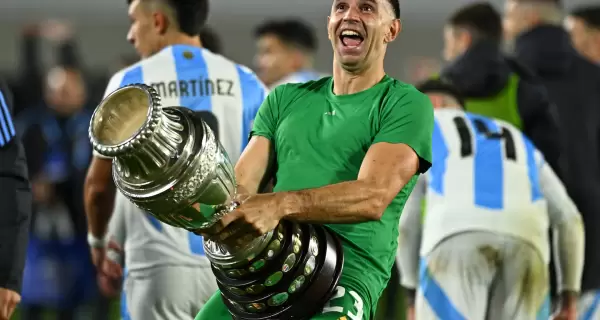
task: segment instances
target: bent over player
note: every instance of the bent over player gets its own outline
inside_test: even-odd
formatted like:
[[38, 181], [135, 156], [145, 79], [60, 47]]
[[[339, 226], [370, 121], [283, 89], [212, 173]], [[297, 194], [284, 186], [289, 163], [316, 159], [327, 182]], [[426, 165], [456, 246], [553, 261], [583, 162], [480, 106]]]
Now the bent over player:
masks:
[[[164, 106], [182, 106], [190, 109], [203, 118], [213, 130], [232, 160], [236, 161], [247, 142], [252, 121], [266, 94], [266, 88], [250, 70], [224, 57], [202, 48], [200, 33], [208, 15], [208, 0], [128, 0], [128, 13], [131, 23], [127, 37], [143, 59], [139, 62], [115, 74], [111, 79], [106, 90], [106, 95], [123, 86], [136, 83], [143, 83], [154, 87], [160, 95]], [[98, 267], [104, 264], [107, 244], [107, 228], [111, 216], [115, 193], [114, 186], [111, 180], [111, 160], [95, 155], [88, 171], [85, 186], [85, 208], [88, 219], [88, 240], [91, 248], [93, 262]], [[142, 224], [132, 223], [132, 227], [141, 228], [132, 234], [144, 235], [144, 239], [127, 243], [126, 250], [154, 250], [143, 246], [155, 246], [154, 252], [163, 252], [163, 257], [137, 255], [127, 258], [127, 262], [139, 258], [135, 266], [146, 266], [145, 272], [161, 273], [159, 269], [171, 260], [178, 261], [182, 251], [174, 251], [164, 244], [173, 241], [201, 246], [201, 237], [188, 233], [171, 233], [158, 221], [149, 218]], [[129, 269], [130, 283], [125, 293], [131, 315], [135, 319], [173, 319], [172, 313], [167, 313], [176, 301], [167, 295], [159, 295], [161, 290], [153, 290], [150, 285], [157, 285], [150, 279], [160, 279], [137, 274], [139, 268]], [[190, 253], [198, 256], [187, 261], [205, 259], [200, 249], [191, 249]], [[186, 317], [191, 318], [198, 310], [185, 305]], [[206, 301], [209, 297], [198, 295], [191, 298], [201, 302]], [[206, 278], [212, 278], [210, 267], [201, 268], [206, 274]], [[164, 271], [172, 276], [184, 277], [183, 273], [171, 273]], [[146, 217], [145, 213], [137, 210], [141, 219]], [[195, 286], [197, 282], [189, 282], [188, 286]], [[142, 230], [154, 227], [148, 233]], [[199, 265], [208, 265], [200, 260]], [[181, 279], [172, 279], [173, 284]]]
[[[419, 174], [427, 171], [430, 165], [433, 112], [430, 101], [412, 86], [402, 83], [386, 75], [382, 66], [387, 45], [395, 39], [401, 30], [398, 0], [334, 0], [329, 19], [328, 32], [334, 51], [333, 76], [301, 84], [285, 84], [274, 89], [259, 110], [251, 134], [252, 138], [235, 168], [241, 206], [219, 220], [220, 232], [210, 235], [218, 241], [229, 241], [240, 238], [249, 230], [261, 235], [275, 228], [281, 219], [324, 224], [340, 237], [345, 260], [339, 285], [334, 296], [314, 319], [372, 319], [379, 299], [389, 279], [397, 246], [399, 216]], [[209, 320], [232, 319], [218, 291], [195, 318]], [[257, 194], [261, 189], [261, 182], [276, 176], [274, 193]]]
[[[550, 258], [548, 226], [554, 231], [556, 243], [554, 247], [558, 264], [561, 302], [557, 315], [561, 319], [576, 320], [576, 296], [579, 292], [583, 263], [583, 224], [577, 209], [554, 172], [528, 138], [509, 123], [464, 112], [452, 93], [452, 89], [440, 82], [432, 81], [421, 86], [421, 91], [429, 93], [436, 110], [432, 144], [433, 148], [433, 166], [427, 175], [421, 176], [406, 205], [400, 221], [399, 260], [403, 287], [417, 291], [415, 317], [420, 320], [437, 319], [549, 319], [548, 266]], [[424, 223], [422, 223], [421, 204], [426, 198]]]

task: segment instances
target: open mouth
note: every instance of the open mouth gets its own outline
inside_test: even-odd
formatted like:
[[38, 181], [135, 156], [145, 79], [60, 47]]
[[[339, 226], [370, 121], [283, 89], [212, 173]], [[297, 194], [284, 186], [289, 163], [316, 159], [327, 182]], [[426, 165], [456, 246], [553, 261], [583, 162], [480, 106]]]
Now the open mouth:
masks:
[[363, 42], [364, 38], [361, 34], [356, 31], [352, 30], [343, 30], [340, 35], [340, 39], [343, 45], [347, 47], [355, 48], [359, 46]]

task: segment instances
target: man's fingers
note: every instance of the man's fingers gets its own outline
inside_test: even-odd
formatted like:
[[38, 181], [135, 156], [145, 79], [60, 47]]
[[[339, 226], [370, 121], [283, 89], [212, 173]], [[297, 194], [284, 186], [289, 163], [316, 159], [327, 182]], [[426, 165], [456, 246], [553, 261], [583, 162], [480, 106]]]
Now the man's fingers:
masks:
[[121, 254], [123, 253], [123, 250], [121, 246], [116, 242], [112, 240], [108, 242], [108, 249], [109, 249], [113, 250]]
[[253, 226], [244, 222], [238, 220], [229, 225], [229, 227], [225, 229], [218, 235], [216, 240], [218, 241], [234, 243], [240, 245], [246, 242], [248, 238], [252, 238], [257, 235], [257, 233]]
[[241, 210], [237, 209], [236, 209], [222, 217], [220, 221], [221, 227], [222, 225], [222, 230], [225, 229], [231, 224], [238, 219], [243, 216], [243, 212]]
[[7, 315], [7, 318], [10, 319], [14, 313], [19, 302], [20, 302], [20, 298], [18, 297], [14, 299], [13, 299], [11, 304], [9, 307]]

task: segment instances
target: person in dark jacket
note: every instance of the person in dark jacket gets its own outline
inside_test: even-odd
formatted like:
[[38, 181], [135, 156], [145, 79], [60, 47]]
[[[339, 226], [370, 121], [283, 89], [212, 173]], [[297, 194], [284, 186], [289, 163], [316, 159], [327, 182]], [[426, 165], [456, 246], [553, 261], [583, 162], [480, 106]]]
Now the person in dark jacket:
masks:
[[[573, 47], [568, 34], [561, 26], [563, 14], [560, 0], [508, 0], [505, 4], [504, 24], [507, 38], [512, 44], [515, 56], [538, 76], [540, 80], [546, 87], [550, 97], [556, 105], [562, 132], [560, 141], [565, 159], [561, 177], [566, 188], [582, 214], [586, 230], [586, 247], [585, 266], [582, 283], [581, 309], [584, 315], [600, 293], [600, 233], [596, 231], [600, 224], [600, 71], [600, 67], [579, 55]], [[597, 315], [587, 319], [600, 319], [600, 307]]]
[[454, 85], [466, 99], [466, 111], [507, 121], [523, 131], [542, 152], [550, 165], [557, 171], [561, 151], [555, 147], [559, 132], [557, 122], [552, 110], [552, 106], [542, 85], [534, 82], [534, 78], [525, 68], [514, 61], [505, 57], [501, 52], [502, 34], [502, 17], [490, 4], [481, 2], [464, 6], [450, 17], [444, 30], [444, 57], [449, 64], [441, 70], [440, 77]]
[[16, 132], [12, 118], [13, 108], [12, 98], [9, 93], [6, 83], [0, 79], [0, 320], [9, 320], [21, 298], [22, 275], [24, 267], [32, 206], [31, 193], [23, 146]]
[[600, 67], [600, 5], [596, 5], [594, 6], [583, 6], [571, 11], [565, 20], [565, 26], [569, 32], [574, 46], [578, 51], [582, 55]]

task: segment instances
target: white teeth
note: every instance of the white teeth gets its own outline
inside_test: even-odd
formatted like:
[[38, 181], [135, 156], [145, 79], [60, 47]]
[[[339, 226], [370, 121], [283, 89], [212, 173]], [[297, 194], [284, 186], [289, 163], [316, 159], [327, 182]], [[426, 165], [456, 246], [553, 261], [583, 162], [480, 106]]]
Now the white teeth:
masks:
[[345, 30], [340, 34], [343, 36], [360, 36], [360, 34], [354, 31], [350, 30]]

